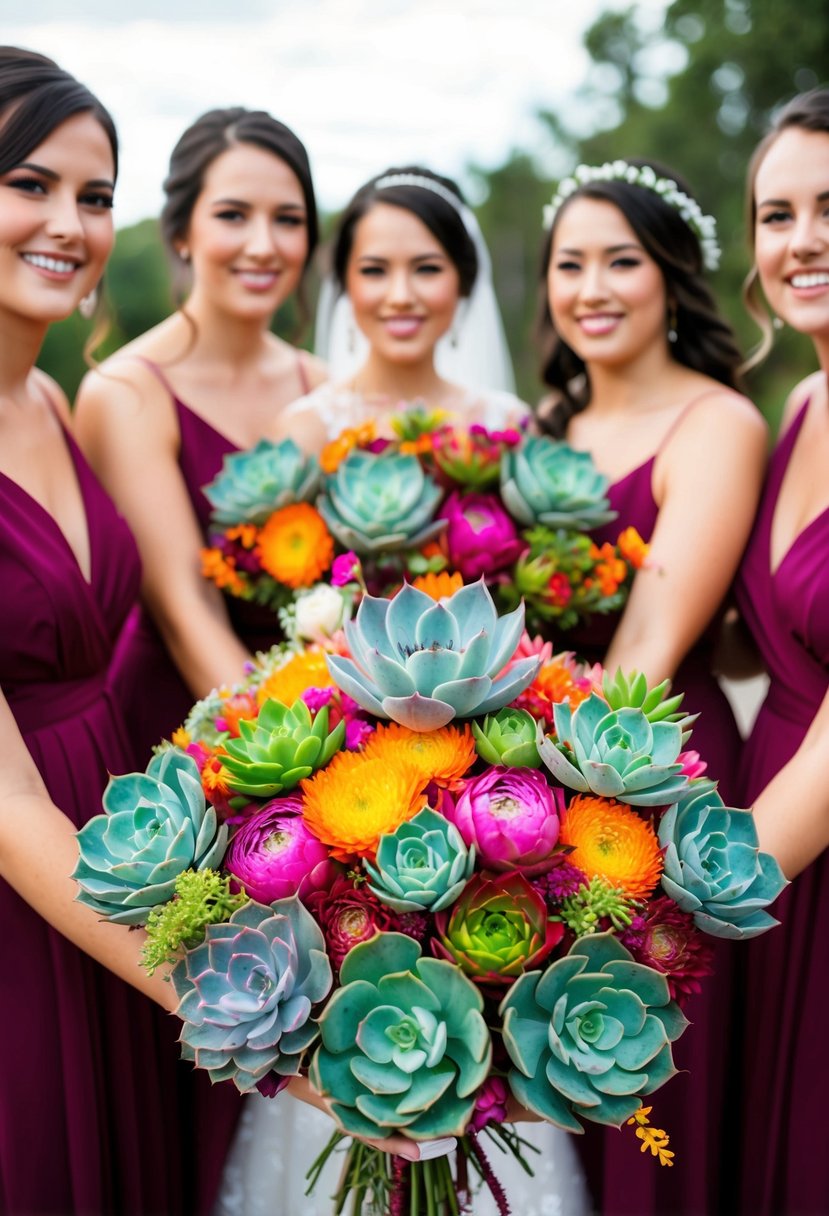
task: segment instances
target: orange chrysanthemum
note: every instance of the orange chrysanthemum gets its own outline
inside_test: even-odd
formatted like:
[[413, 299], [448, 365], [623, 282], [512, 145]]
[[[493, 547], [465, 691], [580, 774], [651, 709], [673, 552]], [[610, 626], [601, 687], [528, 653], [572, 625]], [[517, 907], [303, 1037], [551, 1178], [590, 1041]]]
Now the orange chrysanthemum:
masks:
[[309, 828], [319, 840], [328, 846], [334, 858], [344, 861], [357, 857], [374, 858], [381, 835], [393, 833], [399, 825], [410, 819], [424, 806], [422, 773], [418, 767], [402, 759], [388, 756], [370, 757], [358, 752], [338, 752], [327, 767], [301, 783], [304, 803], [303, 817]]
[[367, 447], [376, 437], [376, 427], [373, 420], [369, 420], [356, 427], [344, 429], [338, 437], [324, 446], [320, 458], [320, 465], [325, 473], [332, 474], [336, 472], [340, 464], [355, 447]]
[[637, 570], [641, 568], [648, 554], [649, 546], [640, 535], [635, 527], [629, 526], [618, 536], [617, 546], [623, 558], [627, 560]]
[[307, 689], [333, 686], [334, 682], [329, 673], [324, 653], [321, 649], [308, 649], [293, 656], [282, 666], [270, 674], [257, 690], [256, 699], [260, 707], [267, 699], [274, 699], [291, 706]]
[[231, 774], [224, 766], [221, 759], [223, 753], [219, 751], [205, 763], [201, 771], [201, 781], [204, 792], [208, 800], [213, 796], [228, 796], [230, 788]]
[[232, 737], [240, 737], [239, 721], [243, 719], [255, 719], [258, 714], [258, 706], [255, 697], [249, 693], [241, 693], [230, 697], [222, 704], [221, 716], [226, 724], [226, 728]]
[[412, 580], [412, 585], [437, 601], [443, 598], [451, 596], [463, 586], [463, 579], [460, 573], [443, 571], [438, 573], [429, 572]]
[[630, 807], [615, 800], [589, 795], [578, 795], [572, 800], [563, 816], [559, 841], [573, 849], [568, 855], [568, 862], [584, 872], [588, 878], [600, 877], [616, 888], [621, 888], [633, 899], [647, 898], [658, 882], [663, 868], [662, 855], [652, 823]]
[[227, 590], [232, 594], [239, 596], [244, 592], [244, 584], [237, 572], [233, 560], [228, 560], [220, 550], [215, 548], [203, 548], [201, 551], [202, 575], [216, 584], [220, 589]]
[[293, 588], [311, 586], [330, 567], [334, 554], [334, 542], [319, 512], [308, 503], [295, 503], [280, 509], [271, 516], [259, 532], [257, 554], [264, 570], [279, 582]]
[[468, 724], [461, 728], [449, 726], [426, 732], [416, 732], [397, 723], [379, 724], [363, 750], [364, 756], [383, 759], [386, 764], [394, 765], [398, 757], [406, 763], [417, 767], [422, 779], [422, 788], [431, 782], [446, 788], [458, 788], [464, 775], [476, 760], [475, 744]]
[[573, 673], [563, 661], [554, 658], [541, 667], [530, 687], [552, 703], [568, 701], [573, 710], [590, 695], [592, 689], [588, 680], [582, 679], [577, 682], [574, 678]]

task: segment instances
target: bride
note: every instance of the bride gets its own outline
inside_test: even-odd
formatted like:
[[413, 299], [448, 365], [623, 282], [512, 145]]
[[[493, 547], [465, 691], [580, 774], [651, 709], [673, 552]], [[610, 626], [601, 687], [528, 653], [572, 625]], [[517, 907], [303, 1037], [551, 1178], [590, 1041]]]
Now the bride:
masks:
[[[379, 434], [388, 434], [395, 409], [415, 402], [450, 415], [453, 421], [496, 429], [519, 425], [531, 412], [511, 391], [511, 366], [492, 287], [489, 257], [475, 219], [453, 182], [419, 167], [389, 170], [360, 189], [342, 215], [333, 245], [333, 281], [323, 287], [318, 320], [318, 351], [329, 364], [331, 380], [284, 409], [283, 430], [307, 451], [317, 453], [343, 429], [373, 419]], [[334, 1153], [310, 1197], [305, 1197], [305, 1174], [335, 1128], [330, 1116], [285, 1092], [275, 1099], [250, 1098], [227, 1167], [215, 1216], [329, 1216], [343, 1158]], [[526, 1153], [534, 1178], [483, 1138], [495, 1173], [505, 1190], [513, 1210], [525, 1216], [585, 1216], [591, 1209], [571, 1136], [547, 1123], [521, 1121], [518, 1131], [539, 1151]], [[497, 1206], [487, 1191], [480, 1191], [473, 1203], [474, 1216], [495, 1216]]]

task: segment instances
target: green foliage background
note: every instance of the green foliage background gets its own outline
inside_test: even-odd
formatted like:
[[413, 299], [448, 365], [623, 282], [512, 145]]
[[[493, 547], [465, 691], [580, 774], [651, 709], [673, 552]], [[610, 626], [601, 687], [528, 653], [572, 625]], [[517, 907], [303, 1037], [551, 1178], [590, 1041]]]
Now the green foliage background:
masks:
[[[824, 83], [829, 59], [829, 11], [822, 0], [784, 4], [777, 0], [673, 0], [655, 27], [651, 9], [639, 5], [603, 13], [584, 35], [592, 63], [583, 86], [558, 113], [540, 112], [541, 139], [529, 131], [532, 152], [519, 143], [504, 163], [493, 169], [470, 166], [467, 177], [483, 200], [477, 211], [493, 257], [494, 274], [521, 395], [533, 403], [541, 393], [532, 333], [539, 292], [540, 210], [552, 193], [553, 180], [542, 166], [552, 164], [563, 174], [581, 161], [592, 163], [633, 155], [661, 160], [689, 180], [704, 209], [717, 217], [724, 260], [714, 282], [722, 307], [747, 351], [759, 336], [741, 306], [741, 284], [750, 264], [743, 219], [743, 182], [750, 155], [777, 107], [798, 92]], [[106, 279], [112, 322], [106, 341], [95, 354], [99, 358], [156, 323], [172, 308], [165, 261], [153, 219], [120, 231]], [[749, 390], [774, 424], [790, 386], [815, 367], [811, 344], [801, 336], [783, 332], [770, 359], [749, 378]], [[85, 370], [82, 349], [91, 328], [76, 316], [51, 330], [40, 360], [72, 397]], [[279, 332], [292, 332], [297, 316], [278, 317]], [[665, 76], [666, 57], [673, 65], [672, 75]]]

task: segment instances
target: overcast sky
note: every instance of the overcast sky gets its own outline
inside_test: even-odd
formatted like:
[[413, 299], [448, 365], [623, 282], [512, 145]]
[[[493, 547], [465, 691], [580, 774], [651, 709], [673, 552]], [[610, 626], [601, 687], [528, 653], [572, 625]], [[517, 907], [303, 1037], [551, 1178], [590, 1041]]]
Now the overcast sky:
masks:
[[[113, 112], [122, 140], [122, 165], [116, 204], [119, 227], [158, 213], [168, 153], [185, 127], [207, 108], [237, 104], [266, 109], [295, 129], [309, 150], [321, 205], [337, 210], [363, 181], [392, 163], [417, 161], [460, 177], [469, 161], [492, 167], [502, 162], [512, 147], [528, 148], [543, 155], [552, 175], [558, 168], [535, 111], [565, 108], [572, 124], [585, 121], [571, 101], [589, 66], [580, 37], [602, 9], [625, 6], [625, 0], [125, 0], [0, 0], [2, 40], [48, 53], [90, 86]], [[642, 0], [641, 8], [657, 21], [667, 0]]]

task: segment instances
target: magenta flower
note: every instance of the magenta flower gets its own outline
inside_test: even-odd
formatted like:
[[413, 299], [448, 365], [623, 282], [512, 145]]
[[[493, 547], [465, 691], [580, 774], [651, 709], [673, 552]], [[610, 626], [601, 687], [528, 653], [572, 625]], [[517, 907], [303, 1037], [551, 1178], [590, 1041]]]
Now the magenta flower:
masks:
[[713, 950], [695, 925], [692, 916], [678, 908], [674, 901], [666, 896], [651, 902], [641, 917], [637, 917], [626, 933], [620, 934], [620, 939], [630, 950], [635, 960], [665, 975], [667, 979], [671, 996], [681, 1007], [690, 995], [701, 990], [700, 979], [713, 973]]
[[399, 919], [392, 910], [384, 906], [364, 884], [356, 884], [348, 877], [339, 874], [325, 890], [320, 889], [312, 893], [306, 902], [324, 934], [328, 956], [334, 971], [338, 972], [347, 953], [356, 945], [373, 937], [381, 931], [399, 931]]
[[564, 790], [551, 787], [542, 773], [533, 769], [492, 766], [481, 775], [468, 781], [453, 807], [447, 806], [443, 812], [459, 829], [467, 845], [475, 845], [483, 867], [501, 871], [518, 869], [526, 876], [538, 875], [550, 869], [554, 863], [553, 855], [559, 836], [560, 816], [564, 809]]
[[502, 1077], [490, 1076], [484, 1083], [477, 1095], [474, 1109], [470, 1124], [474, 1130], [479, 1131], [491, 1123], [501, 1123], [507, 1120], [507, 1106], [509, 1091], [506, 1081]]
[[496, 496], [485, 494], [461, 494], [455, 491], [446, 499], [437, 518], [447, 519], [447, 528], [444, 534], [450, 566], [461, 574], [466, 582], [474, 581], [482, 575], [490, 576], [513, 564], [526, 547], [525, 542], [519, 537], [514, 523]]
[[360, 582], [362, 576], [361, 563], [355, 552], [349, 551], [344, 554], [334, 558], [331, 568], [331, 585], [335, 587], [341, 587], [353, 582]]
[[296, 894], [303, 898], [311, 892], [326, 885], [331, 878], [333, 866], [326, 847], [311, 833], [301, 815], [302, 799], [297, 794], [274, 799], [244, 821], [232, 839], [225, 858], [225, 866], [252, 899], [264, 904]]

